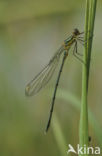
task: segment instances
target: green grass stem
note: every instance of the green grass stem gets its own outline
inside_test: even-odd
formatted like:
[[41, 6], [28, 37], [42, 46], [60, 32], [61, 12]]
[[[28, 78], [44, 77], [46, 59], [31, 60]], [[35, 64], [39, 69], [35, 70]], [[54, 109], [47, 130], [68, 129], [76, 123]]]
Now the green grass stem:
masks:
[[[96, 10], [96, 6], [97, 0], [86, 0], [86, 8], [85, 25], [85, 50], [83, 58], [85, 64], [83, 64], [82, 75], [82, 97], [81, 104], [80, 121], [79, 136], [80, 146], [83, 147], [84, 147], [84, 145], [88, 146], [88, 105], [87, 101], [88, 91], [88, 82], [89, 78], [90, 64], [91, 53], [92, 45], [93, 33], [94, 27], [94, 23]], [[79, 154], [79, 156], [82, 156], [82, 154]], [[85, 154], [85, 156], [88, 156], [88, 154]]]

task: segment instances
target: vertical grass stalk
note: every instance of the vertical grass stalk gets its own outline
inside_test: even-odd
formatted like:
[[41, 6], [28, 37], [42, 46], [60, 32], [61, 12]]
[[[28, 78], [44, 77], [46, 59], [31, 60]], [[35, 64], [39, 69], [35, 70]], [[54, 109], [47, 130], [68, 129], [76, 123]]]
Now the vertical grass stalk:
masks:
[[[94, 23], [95, 19], [96, 9], [97, 0], [86, 0], [86, 7], [85, 24], [85, 50], [83, 58], [84, 62], [82, 72], [82, 96], [81, 105], [80, 120], [79, 137], [80, 146], [82, 147], [86, 146], [87, 149], [88, 146], [88, 107], [87, 103], [88, 87], [89, 74], [90, 68], [90, 60], [91, 56], [92, 42], [93, 37]], [[84, 156], [88, 156], [87, 152], [86, 154], [85, 152]], [[79, 156], [81, 156], [84, 154], [79, 154]]]

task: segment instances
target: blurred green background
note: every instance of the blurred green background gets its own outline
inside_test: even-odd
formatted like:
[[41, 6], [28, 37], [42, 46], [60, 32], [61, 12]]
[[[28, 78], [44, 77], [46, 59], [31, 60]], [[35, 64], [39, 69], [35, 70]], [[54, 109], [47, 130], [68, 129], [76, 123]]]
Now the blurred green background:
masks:
[[[57, 70], [48, 85], [38, 94], [30, 98], [25, 97], [25, 86], [47, 63], [66, 38], [70, 35], [74, 28], [79, 28], [80, 32], [84, 30], [85, 0], [77, 0], [79, 1], [71, 0], [65, 0], [61, 1], [55, 0], [50, 1], [46, 0], [41, 1], [41, 0], [36, 1], [28, 0], [15, 1], [0, 0], [0, 85], [0, 156], [51, 156], [55, 156], [67, 155], [66, 152], [69, 144], [73, 145], [76, 149], [76, 145], [80, 142], [78, 137], [79, 131], [80, 108], [81, 90], [82, 66], [81, 62], [74, 57], [71, 50], [68, 58], [66, 61], [62, 75], [60, 80], [59, 89], [56, 97], [53, 121], [52, 120], [51, 126], [47, 135], [44, 134], [44, 132], [48, 118], [51, 100], [58, 70]], [[101, 31], [102, 25], [102, 2], [98, 1], [97, 9], [92, 52], [89, 84], [89, 92], [88, 101], [91, 113], [89, 115], [89, 135], [93, 138], [89, 146], [102, 146], [102, 135], [101, 131], [102, 127], [102, 121], [101, 117], [102, 111], [102, 45], [102, 35]], [[84, 49], [80, 44], [78, 49], [80, 53], [84, 53]]]

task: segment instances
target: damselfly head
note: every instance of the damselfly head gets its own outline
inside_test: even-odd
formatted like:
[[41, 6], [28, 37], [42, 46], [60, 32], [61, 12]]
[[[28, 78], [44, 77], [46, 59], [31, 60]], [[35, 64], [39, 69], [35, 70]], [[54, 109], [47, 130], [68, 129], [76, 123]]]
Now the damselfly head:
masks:
[[78, 29], [76, 27], [73, 32], [73, 35], [78, 36], [76, 35], [80, 35], [80, 33]]
[[75, 36], [77, 36], [83, 34], [85, 33], [83, 32], [78, 32], [80, 31], [76, 28], [75, 28], [72, 34]]

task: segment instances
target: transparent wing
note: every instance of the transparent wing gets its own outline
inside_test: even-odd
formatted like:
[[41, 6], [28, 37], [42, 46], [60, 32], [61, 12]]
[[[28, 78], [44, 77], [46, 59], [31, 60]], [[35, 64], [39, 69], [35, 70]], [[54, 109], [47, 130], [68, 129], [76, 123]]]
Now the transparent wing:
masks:
[[50, 61], [40, 73], [38, 73], [38, 74], [34, 79], [29, 82], [25, 89], [25, 93], [27, 96], [31, 96], [35, 94], [41, 90], [48, 82], [51, 78], [56, 68], [59, 61], [60, 55], [63, 50], [64, 50], [63, 46], [61, 46], [61, 47], [55, 54]]

